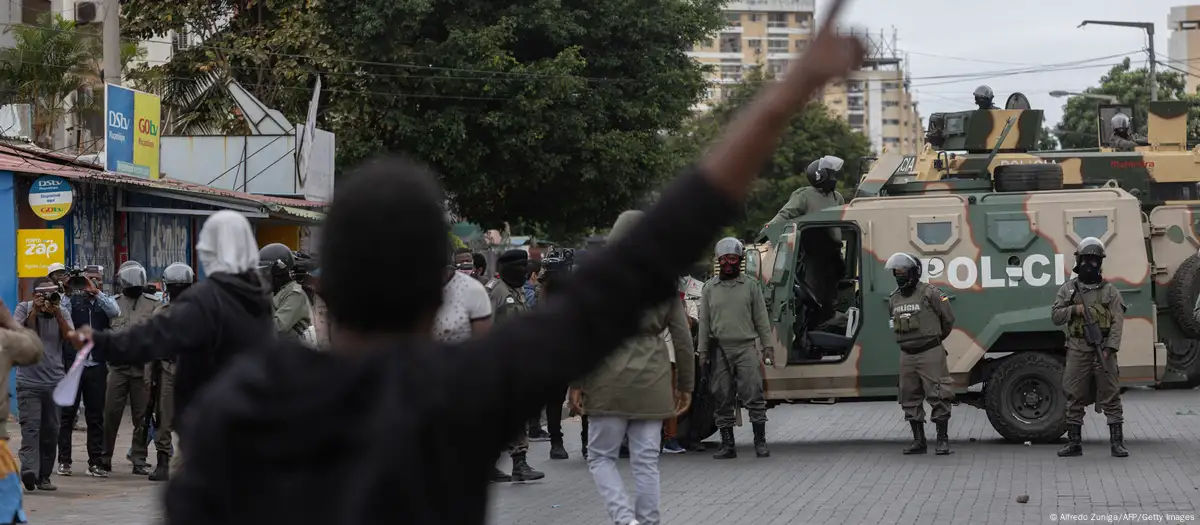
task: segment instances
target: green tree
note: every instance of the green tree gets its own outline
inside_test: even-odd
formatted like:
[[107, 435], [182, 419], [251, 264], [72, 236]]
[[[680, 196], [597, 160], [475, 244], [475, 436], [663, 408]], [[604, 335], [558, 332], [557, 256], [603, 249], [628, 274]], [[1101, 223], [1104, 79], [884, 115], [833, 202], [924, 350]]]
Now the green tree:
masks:
[[1055, 131], [1048, 127], [1043, 127], [1041, 134], [1039, 137], [1036, 150], [1045, 151], [1058, 149], [1059, 145], [1059, 141], [1055, 135]]
[[[830, 114], [822, 103], [812, 103], [791, 120], [789, 130], [782, 138], [772, 160], [756, 183], [748, 199], [744, 217], [726, 233], [742, 239], [749, 239], [756, 235], [787, 201], [793, 191], [809, 184], [805, 170], [812, 161], [826, 155], [833, 155], [845, 160], [844, 177], [838, 184], [838, 190], [849, 200], [860, 177], [859, 160], [871, 152], [870, 142], [865, 136], [852, 130], [846, 122]], [[708, 112], [690, 120], [681, 131], [671, 136], [668, 147], [675, 152], [676, 158], [693, 158], [716, 139], [720, 131], [740, 108], [747, 104], [770, 78], [762, 73], [759, 67], [748, 72], [743, 81], [729, 89], [726, 97]]]
[[[1084, 93], [1116, 96], [1121, 104], [1132, 104], [1135, 108], [1133, 118], [1137, 133], [1144, 135], [1146, 131], [1147, 105], [1149, 98], [1148, 70], [1144, 68], [1133, 69], [1130, 59], [1126, 58], [1123, 63], [1115, 66], [1099, 79], [1099, 86], [1087, 88]], [[1102, 101], [1093, 98], [1076, 96], [1069, 99], [1063, 107], [1063, 117], [1055, 129], [1063, 149], [1086, 148], [1098, 147], [1097, 104]], [[1169, 70], [1157, 70], [1158, 100], [1196, 100], [1196, 96], [1186, 94], [1186, 79], [1181, 72]], [[1189, 118], [1189, 141], [1195, 140], [1200, 122], [1200, 108], [1193, 106]]]
[[15, 41], [14, 47], [0, 50], [0, 76], [7, 87], [7, 94], [11, 102], [30, 104], [32, 108], [33, 141], [40, 146], [48, 148], [52, 145], [54, 126], [72, 110], [68, 106], [68, 98], [88, 86], [95, 75], [98, 52], [97, 41], [83, 31], [76, 31], [75, 22], [63, 19], [61, 15], [45, 14], [33, 25], [12, 25], [8, 29]]
[[394, 1], [378, 0], [173, 1], [130, 0], [124, 5], [125, 28], [141, 38], [187, 28], [205, 37], [204, 45], [180, 53], [171, 63], [158, 68], [165, 86], [164, 104], [178, 108], [179, 129], [229, 129], [229, 109], [210, 94], [226, 79], [236, 79], [265, 103], [294, 119], [304, 116], [316, 77], [321, 76], [323, 89], [319, 126], [336, 134], [339, 171], [381, 151], [401, 151], [429, 163], [442, 174], [456, 214], [490, 228], [505, 222], [533, 227], [558, 240], [597, 226], [606, 226], [644, 194], [657, 187], [677, 164], [660, 134], [676, 130], [707, 87], [701, 70], [685, 52], [688, 43], [708, 38], [725, 23], [720, 11], [722, 0], [662, 0], [465, 2], [461, 0]]

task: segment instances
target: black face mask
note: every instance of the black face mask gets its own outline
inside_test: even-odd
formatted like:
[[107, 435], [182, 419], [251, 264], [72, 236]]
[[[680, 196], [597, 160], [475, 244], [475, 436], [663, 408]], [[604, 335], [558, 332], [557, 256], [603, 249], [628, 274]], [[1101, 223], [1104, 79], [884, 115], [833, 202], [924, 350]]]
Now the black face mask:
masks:
[[899, 290], [905, 295], [909, 295], [915, 288], [917, 280], [912, 278], [907, 272], [903, 274], [894, 276]]
[[525, 261], [501, 265], [499, 269], [499, 275], [502, 281], [510, 287], [523, 287], [526, 281], [526, 269], [527, 265]]
[[139, 286], [132, 286], [126, 287], [122, 290], [123, 295], [130, 298], [136, 298], [141, 295], [143, 291], [143, 287]]
[[818, 186], [818, 190], [824, 193], [829, 193], [836, 189], [837, 181], [835, 174], [826, 174], [825, 180], [821, 182]]
[[272, 272], [271, 277], [271, 282], [273, 290], [277, 291], [289, 283], [292, 279], [286, 272]]
[[1086, 284], [1095, 284], [1101, 281], [1102, 275], [1102, 269], [1100, 261], [1095, 260], [1089, 257], [1078, 262], [1074, 270], [1079, 277], [1080, 281]]
[[169, 297], [173, 300], [177, 299], [190, 287], [190, 283], [181, 283], [177, 284], [166, 284], [166, 291]]

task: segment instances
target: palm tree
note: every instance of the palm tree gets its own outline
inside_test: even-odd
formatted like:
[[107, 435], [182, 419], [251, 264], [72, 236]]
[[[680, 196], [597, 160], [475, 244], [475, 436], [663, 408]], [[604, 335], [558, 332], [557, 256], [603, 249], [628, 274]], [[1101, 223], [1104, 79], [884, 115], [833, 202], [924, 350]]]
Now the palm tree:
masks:
[[52, 147], [54, 126], [70, 111], [67, 107], [68, 98], [88, 85], [95, 70], [94, 65], [99, 54], [98, 41], [75, 29], [75, 21], [64, 20], [60, 14], [40, 16], [37, 25], [14, 25], [7, 30], [13, 34], [16, 45], [12, 48], [0, 50], [0, 77], [11, 93], [12, 101], [30, 104], [33, 109], [33, 139], [37, 145], [47, 148]]

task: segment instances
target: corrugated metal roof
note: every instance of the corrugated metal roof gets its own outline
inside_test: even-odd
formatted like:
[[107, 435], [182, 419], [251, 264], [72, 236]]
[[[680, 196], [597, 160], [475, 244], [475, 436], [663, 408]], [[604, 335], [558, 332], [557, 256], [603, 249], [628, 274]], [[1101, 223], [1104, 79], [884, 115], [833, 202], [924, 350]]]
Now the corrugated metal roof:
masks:
[[274, 205], [270, 207], [272, 212], [281, 215], [289, 217], [303, 219], [318, 222], [323, 221], [325, 217], [324, 213], [314, 211], [308, 209], [285, 206]]
[[0, 170], [60, 176], [68, 179], [85, 180], [120, 186], [131, 186], [155, 189], [179, 193], [202, 195], [220, 198], [243, 204], [268, 205], [275, 207], [290, 207], [300, 210], [304, 208], [323, 208], [327, 204], [308, 200], [257, 195], [227, 190], [169, 179], [151, 180], [105, 171], [89, 163], [78, 161], [68, 156], [28, 146], [17, 146], [10, 144], [0, 144]]

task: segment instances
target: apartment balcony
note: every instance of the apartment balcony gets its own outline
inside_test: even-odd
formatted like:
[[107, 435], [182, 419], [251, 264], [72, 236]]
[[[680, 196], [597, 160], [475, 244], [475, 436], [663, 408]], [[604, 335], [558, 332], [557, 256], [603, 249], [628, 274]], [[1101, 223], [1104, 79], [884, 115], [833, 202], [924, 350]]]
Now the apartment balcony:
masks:
[[697, 51], [689, 52], [686, 54], [692, 58], [701, 59], [735, 59], [739, 61], [743, 59], [743, 53], [741, 52]]
[[785, 27], [772, 27], [769, 22], [767, 29], [767, 35], [807, 35], [812, 34], [812, 25]]
[[727, 3], [723, 7], [724, 10], [738, 12], [811, 12], [815, 11], [815, 0], [741, 0]]
[[744, 33], [744, 27], [739, 25], [735, 26], [727, 26], [721, 29], [721, 33], [735, 33], [740, 34]]

